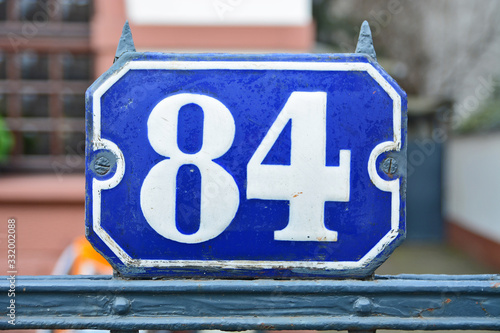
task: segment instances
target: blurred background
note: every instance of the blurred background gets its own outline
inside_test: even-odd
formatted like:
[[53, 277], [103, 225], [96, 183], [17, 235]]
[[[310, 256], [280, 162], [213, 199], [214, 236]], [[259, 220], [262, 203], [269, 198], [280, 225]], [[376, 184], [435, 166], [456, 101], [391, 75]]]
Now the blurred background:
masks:
[[[399, 82], [409, 96], [408, 144], [407, 240], [377, 272], [381, 274], [412, 273], [498, 273], [500, 269], [500, 68], [500, 0], [445, 0], [423, 1], [397, 0], [113, 0], [0, 0], [0, 242], [6, 249], [7, 219], [14, 217], [17, 221], [18, 274], [31, 275], [58, 273], [93, 273], [108, 272], [81, 237], [84, 233], [84, 201], [85, 89], [111, 66], [124, 22], [129, 20], [137, 50], [169, 52], [227, 52], [352, 53], [355, 49], [362, 20], [369, 20], [379, 63]], [[6, 260], [0, 260], [0, 271], [6, 271]]]

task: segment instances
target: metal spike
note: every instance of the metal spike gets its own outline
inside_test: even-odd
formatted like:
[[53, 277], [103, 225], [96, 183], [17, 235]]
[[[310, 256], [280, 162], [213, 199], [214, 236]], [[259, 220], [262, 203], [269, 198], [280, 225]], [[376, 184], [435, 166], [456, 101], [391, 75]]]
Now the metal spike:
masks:
[[377, 60], [376, 57], [376, 53], [373, 44], [372, 36], [370, 27], [367, 21], [365, 20], [362, 24], [355, 53], [361, 53], [366, 54], [370, 56], [375, 60]]
[[125, 53], [128, 52], [136, 52], [135, 46], [133, 40], [131, 30], [127, 19], [123, 27], [121, 36], [118, 45], [115, 55], [114, 62], [121, 56]]

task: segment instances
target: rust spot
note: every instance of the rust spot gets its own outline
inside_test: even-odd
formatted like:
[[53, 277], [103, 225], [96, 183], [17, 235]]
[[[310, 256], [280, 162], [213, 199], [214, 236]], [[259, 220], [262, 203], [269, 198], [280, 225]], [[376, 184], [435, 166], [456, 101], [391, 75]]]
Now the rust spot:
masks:
[[483, 311], [488, 315], [490, 315], [486, 309], [484, 307], [482, 303], [483, 302], [479, 303], [480, 306]]
[[294, 197], [292, 198], [295, 198], [299, 196], [299, 195], [303, 193], [304, 192], [298, 192], [292, 196]]
[[262, 323], [258, 326], [261, 326], [259, 327], [265, 330], [273, 330], [276, 328], [272, 325], [270, 325]]
[[500, 287], [500, 283], [497, 283], [493, 284], [492, 288], [499, 288]]
[[[423, 318], [422, 313], [427, 312], [433, 312], [434, 310], [438, 310], [442, 308], [442, 306], [440, 307], [432, 308], [428, 308], [419, 312], [418, 315], [419, 317]], [[453, 301], [449, 298], [447, 298], [447, 299], [443, 301], [442, 305], [451, 303]], [[476, 303], [477, 305], [477, 302]]]

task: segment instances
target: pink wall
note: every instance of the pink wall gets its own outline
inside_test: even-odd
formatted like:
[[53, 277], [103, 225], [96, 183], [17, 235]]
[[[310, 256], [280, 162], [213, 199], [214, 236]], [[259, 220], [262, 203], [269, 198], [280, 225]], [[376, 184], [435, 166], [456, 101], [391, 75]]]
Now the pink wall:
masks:
[[[310, 52], [314, 44], [315, 36], [315, 31], [313, 23], [303, 26], [172, 26], [134, 25], [131, 21], [130, 25], [136, 48], [141, 51], [162, 51], [166, 52], [185, 49], [205, 52], [240, 51], [295, 52]], [[127, 19], [124, 0], [95, 0], [94, 4], [95, 10], [93, 19], [91, 23], [91, 47], [95, 53], [95, 77], [101, 76], [112, 64], [123, 25]]]
[[5, 260], [0, 260], [0, 270], [4, 275], [8, 271], [7, 262], [7, 220], [13, 217], [16, 221], [16, 262], [18, 275], [40, 275], [51, 274], [54, 264], [62, 252], [77, 236], [84, 235], [84, 175], [75, 175], [60, 177], [53, 175], [13, 176], [0, 176], [0, 241]]

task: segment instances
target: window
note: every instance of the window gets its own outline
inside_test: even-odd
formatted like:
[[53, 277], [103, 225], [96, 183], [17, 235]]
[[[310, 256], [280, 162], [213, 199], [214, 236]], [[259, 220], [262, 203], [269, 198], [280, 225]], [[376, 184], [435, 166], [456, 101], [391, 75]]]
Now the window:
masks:
[[7, 0], [0, 0], [0, 21], [5, 21], [7, 18], [7, 9], [6, 4]]
[[64, 132], [63, 134], [64, 150], [67, 155], [79, 155], [83, 156], [85, 149], [85, 132], [70, 132]]
[[23, 138], [23, 142], [24, 154], [29, 155], [48, 155], [51, 153], [50, 144], [50, 134], [48, 133], [37, 131], [25, 131], [22, 136]]
[[0, 80], [5, 79], [7, 78], [6, 69], [6, 56], [4, 52], [0, 50]]
[[62, 8], [62, 20], [68, 22], [88, 22], [90, 18], [91, 12], [91, 4], [90, 0], [64, 0], [61, 2]]
[[65, 54], [63, 57], [63, 80], [89, 80], [91, 72], [91, 59], [90, 55], [82, 54], [75, 55], [73, 54]]
[[[17, 171], [22, 170], [37, 170], [70, 172], [84, 169], [85, 136], [85, 92], [93, 80], [93, 56], [90, 51], [88, 23], [92, 13], [92, 0], [0, 0], [0, 30], [13, 33], [20, 38], [19, 43], [12, 43], [7, 33], [0, 37], [0, 114], [13, 134], [14, 144], [8, 164], [5, 168]], [[38, 30], [34, 33], [27, 27], [34, 27]]]
[[67, 118], [85, 118], [85, 96], [82, 94], [66, 94], [62, 96], [63, 108], [63, 115]]
[[49, 117], [49, 96], [40, 94], [21, 94], [21, 113], [22, 117]]
[[[51, 21], [74, 22], [89, 22], [92, 10], [91, 0], [9, 0], [12, 1], [18, 1], [19, 11], [19, 19], [23, 21], [31, 21], [42, 22]], [[6, 4], [8, 0], [0, 0], [0, 16], [2, 13], [2, 8], [6, 18]]]
[[47, 6], [48, 0], [19, 0], [20, 14], [20, 19], [24, 21], [41, 21], [41, 15], [46, 15], [47, 10]]
[[48, 73], [48, 55], [36, 53], [32, 51], [25, 51], [19, 55], [18, 60], [20, 62], [21, 74], [21, 78], [25, 80], [46, 80], [49, 78]]
[[0, 93], [0, 117], [5, 118], [7, 115], [7, 111], [6, 113], [7, 107], [7, 95], [4, 93]]
[[[18, 65], [6, 74], [6, 79], [0, 79], [0, 114], [6, 121], [16, 138], [13, 158], [20, 162], [22, 169], [23, 159], [26, 163], [33, 162], [33, 157], [37, 157], [37, 163], [46, 158], [38, 167], [42, 169], [51, 169], [50, 163], [55, 159], [63, 159], [70, 155], [81, 155], [79, 166], [71, 165], [72, 171], [84, 168], [83, 161], [85, 138], [85, 98], [84, 93], [91, 82], [91, 55], [76, 53], [44, 53], [30, 50], [17, 54], [13, 54], [9, 57], [4, 55], [4, 60], [9, 59]], [[6, 66], [11, 67], [7, 60]]]

